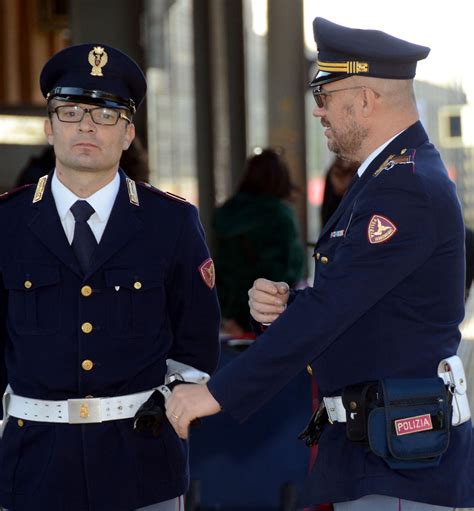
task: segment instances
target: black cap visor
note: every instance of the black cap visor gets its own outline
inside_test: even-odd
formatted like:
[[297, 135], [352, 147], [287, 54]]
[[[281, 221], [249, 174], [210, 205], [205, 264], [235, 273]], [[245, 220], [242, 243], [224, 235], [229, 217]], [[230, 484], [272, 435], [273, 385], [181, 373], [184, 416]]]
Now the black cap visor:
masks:
[[65, 101], [77, 102], [81, 102], [114, 108], [124, 108], [129, 110], [133, 115], [136, 111], [134, 100], [128, 99], [128, 100], [112, 94], [101, 91], [70, 87], [56, 87], [47, 94], [47, 102], [55, 98]]
[[329, 83], [347, 78], [354, 75], [353, 74], [341, 73], [327, 73], [318, 71], [308, 86], [312, 88]]

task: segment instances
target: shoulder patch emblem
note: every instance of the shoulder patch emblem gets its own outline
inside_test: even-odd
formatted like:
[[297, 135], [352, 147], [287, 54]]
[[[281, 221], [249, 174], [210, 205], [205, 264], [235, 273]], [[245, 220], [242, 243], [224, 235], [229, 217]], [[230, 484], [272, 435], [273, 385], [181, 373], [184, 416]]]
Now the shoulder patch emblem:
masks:
[[367, 230], [368, 239], [371, 244], [375, 244], [382, 243], [389, 240], [398, 230], [394, 223], [386, 217], [379, 215], [373, 215], [370, 220], [368, 226], [368, 232]]
[[200, 265], [198, 269], [202, 279], [208, 287], [212, 290], [215, 285], [215, 269], [213, 261], [211, 258], [208, 258]]

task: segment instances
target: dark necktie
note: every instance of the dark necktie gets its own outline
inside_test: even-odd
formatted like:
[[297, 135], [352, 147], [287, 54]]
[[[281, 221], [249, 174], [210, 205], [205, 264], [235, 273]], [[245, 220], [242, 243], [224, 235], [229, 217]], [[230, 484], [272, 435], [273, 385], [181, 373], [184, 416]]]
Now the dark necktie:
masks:
[[89, 268], [93, 252], [97, 246], [97, 241], [87, 221], [95, 211], [93, 207], [85, 200], [78, 200], [72, 205], [70, 209], [75, 219], [75, 226], [74, 235], [72, 243], [72, 247], [84, 274], [86, 274]]

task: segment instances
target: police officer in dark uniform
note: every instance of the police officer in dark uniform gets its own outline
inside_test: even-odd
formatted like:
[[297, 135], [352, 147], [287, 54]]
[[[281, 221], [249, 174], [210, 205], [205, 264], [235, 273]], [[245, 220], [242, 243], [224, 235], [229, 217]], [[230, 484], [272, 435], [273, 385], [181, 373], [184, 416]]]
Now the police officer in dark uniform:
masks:
[[[48, 60], [41, 74], [41, 88], [49, 107], [44, 131], [56, 154], [56, 168], [33, 186], [26, 186], [0, 197], [1, 355], [4, 402], [3, 436], [0, 445], [0, 504], [11, 511], [128, 511], [140, 509], [166, 511], [180, 510], [189, 479], [186, 443], [179, 439], [164, 416], [165, 383], [185, 380], [202, 383], [217, 366], [219, 313], [214, 283], [214, 271], [196, 209], [183, 199], [130, 179], [119, 167], [120, 157], [134, 139], [133, 116], [145, 95], [146, 83], [141, 69], [126, 54], [105, 45], [87, 44], [66, 48]], [[141, 422], [144, 408], [157, 420]], [[161, 401], [153, 397], [159, 388]]]
[[195, 417], [218, 412], [221, 407], [242, 421], [260, 407], [305, 366], [317, 378], [323, 404], [302, 435], [309, 445], [319, 441], [318, 457], [303, 494], [303, 504], [335, 503], [335, 511], [422, 511], [474, 506], [474, 448], [464, 372], [456, 352], [460, 338], [459, 325], [464, 315], [464, 226], [456, 191], [437, 152], [420, 123], [413, 91], [416, 62], [428, 56], [429, 49], [374, 30], [356, 30], [317, 17], [314, 24], [319, 70], [311, 84], [316, 103], [314, 114], [324, 126], [329, 148], [338, 155], [358, 163], [358, 171], [342, 201], [321, 232], [314, 254], [316, 268], [313, 288], [289, 292], [285, 284], [258, 279], [249, 293], [251, 314], [258, 323], [271, 324], [246, 353], [218, 372], [206, 386], [179, 386], [166, 404], [177, 433], [186, 438], [188, 422]]

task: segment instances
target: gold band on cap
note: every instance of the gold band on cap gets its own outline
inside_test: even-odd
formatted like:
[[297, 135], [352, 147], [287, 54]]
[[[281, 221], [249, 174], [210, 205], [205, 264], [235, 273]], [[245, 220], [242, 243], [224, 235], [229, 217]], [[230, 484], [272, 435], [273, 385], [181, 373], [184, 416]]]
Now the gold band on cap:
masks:
[[333, 73], [345, 73], [352, 74], [367, 73], [369, 70], [369, 64], [366, 62], [353, 61], [341, 62], [323, 62], [318, 60], [317, 63], [319, 70], [321, 71]]

